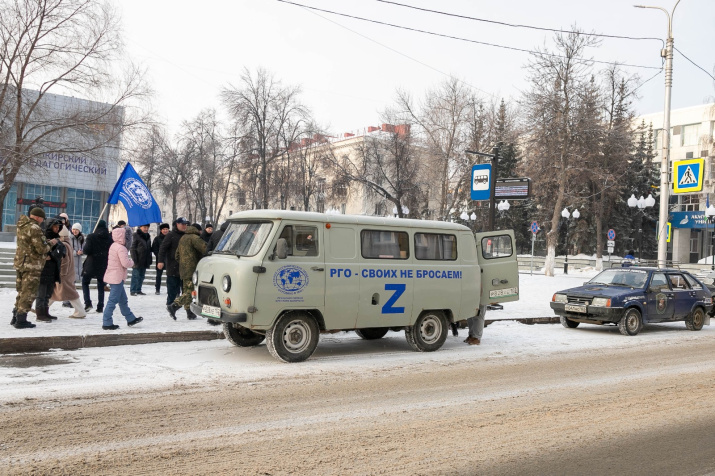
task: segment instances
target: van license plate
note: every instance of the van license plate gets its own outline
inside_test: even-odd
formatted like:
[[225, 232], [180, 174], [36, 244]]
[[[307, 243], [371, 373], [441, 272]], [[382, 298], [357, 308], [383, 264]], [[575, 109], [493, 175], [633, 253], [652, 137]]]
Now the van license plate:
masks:
[[211, 306], [207, 305], [203, 305], [202, 308], [202, 315], [210, 316], [211, 317], [220, 318], [221, 316], [221, 309], [218, 307]]
[[580, 313], [586, 313], [586, 306], [582, 305], [566, 304], [565, 307], [565, 311]]
[[490, 298], [510, 296], [517, 295], [518, 291], [516, 287], [512, 287], [514, 288], [509, 288], [496, 290], [492, 290], [488, 293]]

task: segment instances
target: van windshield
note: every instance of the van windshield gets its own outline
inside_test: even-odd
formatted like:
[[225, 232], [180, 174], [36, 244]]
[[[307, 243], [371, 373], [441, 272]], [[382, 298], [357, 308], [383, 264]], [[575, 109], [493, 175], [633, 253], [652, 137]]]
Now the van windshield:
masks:
[[265, 242], [273, 226], [272, 222], [230, 222], [230, 223], [214, 252], [217, 253], [227, 253], [234, 254], [238, 256], [253, 256], [257, 254]]

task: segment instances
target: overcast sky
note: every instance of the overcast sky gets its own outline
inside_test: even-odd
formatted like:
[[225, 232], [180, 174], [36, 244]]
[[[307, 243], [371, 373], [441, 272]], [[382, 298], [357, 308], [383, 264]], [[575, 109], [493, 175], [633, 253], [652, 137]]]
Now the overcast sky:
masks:
[[[173, 132], [182, 121], [194, 118], [203, 108], [220, 108], [219, 90], [230, 83], [238, 84], [243, 68], [266, 68], [285, 84], [302, 86], [302, 101], [310, 108], [318, 122], [336, 134], [380, 124], [379, 112], [392, 103], [397, 88], [406, 89], [418, 98], [451, 75], [463, 80], [488, 100], [517, 99], [528, 84], [524, 66], [530, 58], [527, 53], [424, 34], [303, 8], [276, 0], [189, 1], [181, 0], [121, 0], [119, 4], [130, 56], [148, 67], [150, 83], [157, 92], [154, 108]], [[622, 36], [666, 38], [668, 21], [663, 11], [632, 8], [633, 3], [643, 2], [671, 10], [676, 0], [602, 0], [598, 1], [532, 0], [395, 0], [397, 3], [471, 17], [544, 28], [569, 29], [574, 25], [586, 31]], [[553, 32], [516, 28], [440, 15], [373, 0], [294, 0], [300, 4], [455, 37], [529, 50], [542, 46], [552, 47]], [[715, 40], [711, 31], [715, 22], [715, 0], [682, 0], [675, 11], [673, 27], [676, 48], [711, 74], [715, 65]], [[675, 52], [672, 108], [681, 108], [714, 101], [715, 89], [712, 79]], [[603, 39], [601, 46], [590, 51], [592, 59], [660, 68], [660, 40]], [[664, 72], [639, 88], [638, 114], [663, 110]], [[645, 80], [658, 73], [658, 69], [626, 68]]]

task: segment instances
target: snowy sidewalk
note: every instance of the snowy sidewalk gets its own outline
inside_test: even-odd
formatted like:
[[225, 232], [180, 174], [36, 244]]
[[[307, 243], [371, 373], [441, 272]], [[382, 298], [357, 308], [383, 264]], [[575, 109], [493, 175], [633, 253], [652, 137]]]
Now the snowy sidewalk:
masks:
[[[144, 285], [146, 296], [129, 296], [129, 305], [133, 313], [145, 319], [134, 327], [128, 327], [118, 308], [114, 312], [113, 321], [121, 327], [115, 331], [102, 330], [102, 314], [92, 309], [84, 319], [72, 319], [67, 317], [74, 311], [70, 308], [63, 308], [60, 303], [55, 303], [50, 310], [58, 319], [50, 323], [36, 321], [34, 313], [28, 313], [28, 320], [38, 325], [32, 329], [15, 329], [9, 325], [16, 294], [13, 289], [0, 289], [0, 314], [7, 320], [0, 325], [0, 353], [37, 352], [58, 348], [69, 350], [88, 347], [199, 340], [223, 339], [222, 326], [212, 326], [202, 317], [192, 321], [188, 320], [183, 310], [178, 310], [176, 322], [171, 318], [166, 309], [166, 291], [163, 287], [159, 296], [155, 295], [153, 286]], [[520, 301], [504, 304], [503, 310], [489, 312], [486, 319], [518, 319], [554, 317], [549, 305], [552, 294], [558, 290], [579, 285], [597, 273], [591, 270], [553, 277], [520, 274]], [[96, 308], [96, 290], [92, 290], [91, 295]]]

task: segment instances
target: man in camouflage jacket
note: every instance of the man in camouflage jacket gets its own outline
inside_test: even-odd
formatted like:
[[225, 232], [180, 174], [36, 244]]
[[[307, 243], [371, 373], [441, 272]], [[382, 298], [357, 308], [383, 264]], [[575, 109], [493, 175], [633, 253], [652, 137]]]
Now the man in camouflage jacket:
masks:
[[194, 287], [192, 280], [192, 276], [197, 267], [199, 260], [206, 254], [206, 242], [201, 239], [198, 228], [192, 225], [187, 227], [185, 234], [180, 238], [178, 247], [176, 251], [176, 258], [179, 264], [179, 271], [183, 286], [182, 294], [171, 304], [167, 308], [172, 317], [176, 319], [175, 313], [183, 306], [186, 311], [188, 319], [195, 319], [196, 315], [190, 309]]
[[48, 252], [59, 241], [55, 239], [47, 241], [40, 227], [45, 218], [45, 213], [43, 209], [36, 207], [30, 210], [29, 217], [22, 215], [17, 223], [17, 247], [14, 262], [14, 267], [16, 271], [16, 285], [17, 295], [11, 325], [18, 329], [35, 327], [35, 325], [27, 321], [27, 314], [36, 298], [40, 280], [40, 276], [46, 260], [49, 259]]

